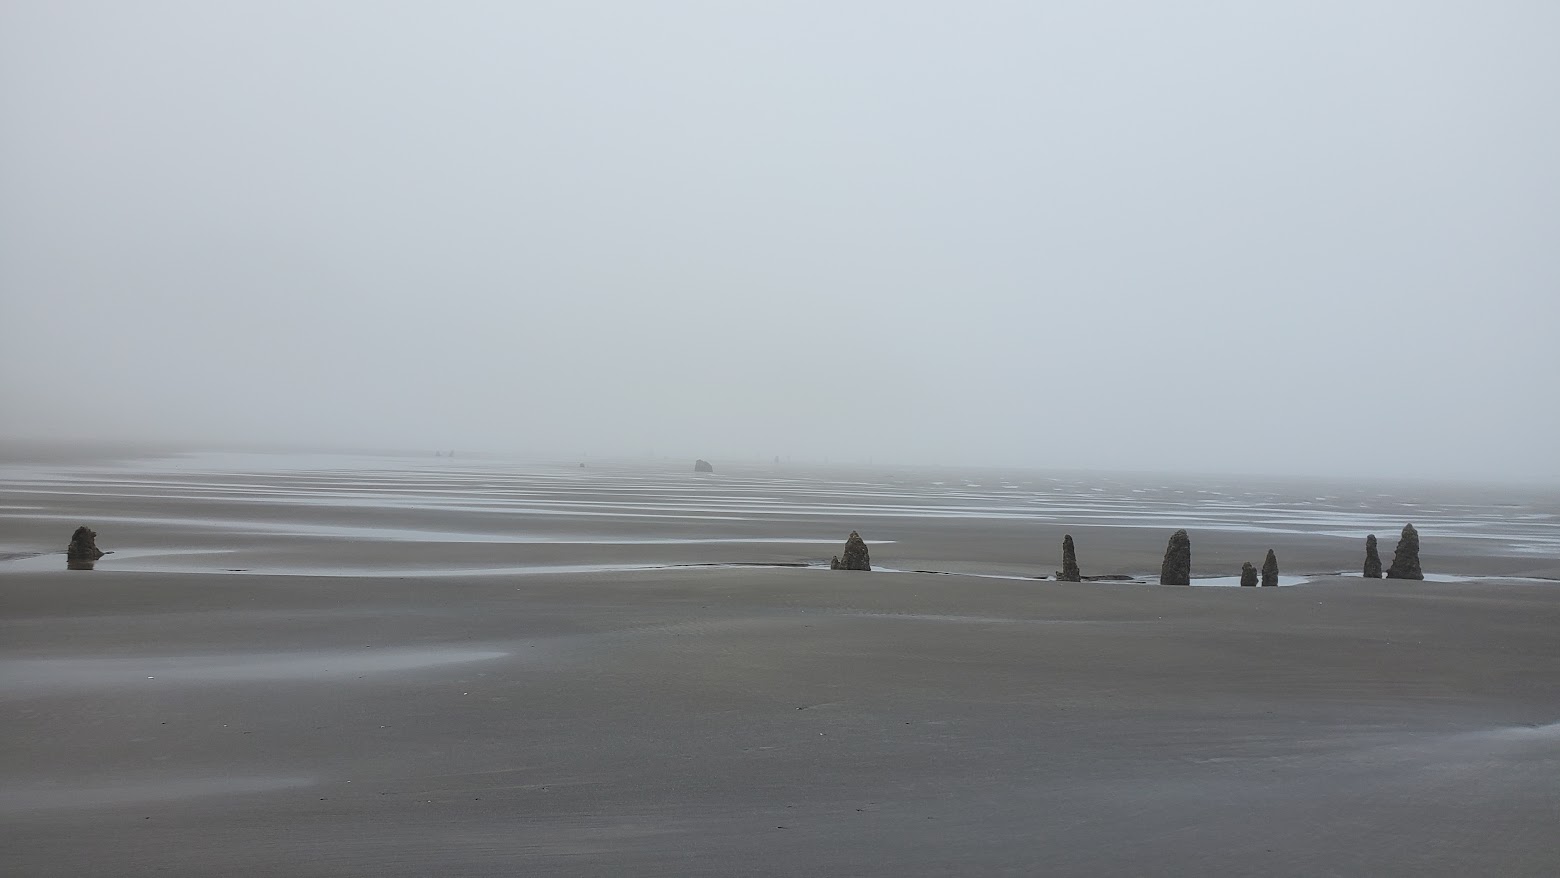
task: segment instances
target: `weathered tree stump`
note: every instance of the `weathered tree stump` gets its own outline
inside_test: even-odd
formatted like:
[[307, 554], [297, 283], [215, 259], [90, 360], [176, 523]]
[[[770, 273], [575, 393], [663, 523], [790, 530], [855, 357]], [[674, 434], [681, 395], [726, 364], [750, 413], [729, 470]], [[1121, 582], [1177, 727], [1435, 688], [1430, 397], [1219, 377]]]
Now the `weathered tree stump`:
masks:
[[1079, 582], [1083, 579], [1077, 561], [1073, 538], [1069, 535], [1064, 535], [1062, 551], [1063, 556], [1062, 563], [1062, 569], [1055, 574], [1058, 581]]
[[871, 567], [868, 546], [856, 531], [852, 531], [848, 539], [842, 556], [834, 558], [830, 569], [871, 571]]
[[1161, 585], [1190, 585], [1191, 557], [1191, 549], [1189, 537], [1185, 529], [1176, 531], [1170, 538], [1162, 564]]
[[1405, 525], [1394, 553], [1394, 559], [1386, 574], [1386, 578], [1413, 580], [1423, 580], [1424, 576], [1420, 564], [1420, 542], [1418, 532], [1411, 523]]
[[1261, 586], [1266, 587], [1276, 587], [1278, 583], [1278, 564], [1274, 550], [1268, 549], [1261, 571]]
[[92, 569], [94, 562], [101, 558], [105, 553], [98, 548], [95, 542], [96, 532], [85, 526], [80, 526], [75, 530], [67, 548], [67, 568], [72, 569]]
[[1364, 578], [1375, 579], [1381, 578], [1383, 574], [1382, 564], [1378, 549], [1377, 537], [1373, 534], [1369, 534], [1366, 539], [1365, 549], [1366, 553], [1363, 571]]

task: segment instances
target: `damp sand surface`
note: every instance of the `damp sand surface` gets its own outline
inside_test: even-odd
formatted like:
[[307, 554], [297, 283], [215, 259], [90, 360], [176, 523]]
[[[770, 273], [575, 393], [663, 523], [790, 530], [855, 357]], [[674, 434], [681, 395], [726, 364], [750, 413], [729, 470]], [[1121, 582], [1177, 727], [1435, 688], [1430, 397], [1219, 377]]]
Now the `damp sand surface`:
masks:
[[[60, 517], [6, 518], [3, 550], [23, 564], [0, 573], [0, 875], [1064, 875], [1554, 875], [1560, 868], [1552, 827], [1560, 802], [1560, 594], [1548, 556], [1508, 552], [1498, 539], [1437, 544], [1435, 519], [1420, 517], [1427, 572], [1453, 580], [1412, 583], [1325, 575], [1275, 590], [1034, 581], [1060, 565], [1042, 519], [1012, 531], [1008, 519], [903, 515], [853, 521], [891, 572], [855, 573], [754, 564], [816, 564], [825, 552], [782, 542], [530, 544], [369, 541], [214, 527], [169, 534], [153, 524], [97, 527], [109, 555], [92, 571], [63, 570]], [[251, 456], [14, 467], [0, 502], [92, 524], [94, 511], [134, 517], [288, 520], [355, 526], [489, 534], [498, 523], [470, 512], [237, 501], [200, 485], [249, 485], [252, 492], [441, 493], [440, 505], [461, 506], [461, 486], [492, 494], [577, 490], [609, 504], [616, 491], [655, 506], [660, 495], [782, 498], [803, 491], [809, 504], [919, 505], [921, 493], [972, 495], [975, 506], [1032, 505], [1048, 494], [1021, 474], [897, 482], [871, 474], [734, 474], [517, 472], [478, 462], [422, 473], [322, 458], [294, 471]], [[1319, 532], [1252, 541], [1243, 530], [1194, 532], [1194, 574], [1213, 580], [1275, 547], [1287, 576], [1346, 569], [1358, 542], [1329, 537]], [[841, 521], [799, 512], [701, 528], [626, 518], [557, 530], [579, 538], [838, 538]], [[1073, 528], [1085, 574], [1152, 571], [1167, 533], [1150, 519], [1140, 527]], [[1383, 548], [1390, 553], [1397, 502], [1438, 503], [1448, 520], [1478, 521], [1507, 501], [1542, 516], [1542, 498], [1450, 494], [1379, 502]], [[132, 477], [145, 498], [94, 499], [90, 489]], [[1325, 492], [1297, 490], [1252, 506], [1315, 503]], [[1531, 522], [1512, 535], [1541, 546], [1549, 536]], [[920, 568], [984, 575], [932, 576]]]

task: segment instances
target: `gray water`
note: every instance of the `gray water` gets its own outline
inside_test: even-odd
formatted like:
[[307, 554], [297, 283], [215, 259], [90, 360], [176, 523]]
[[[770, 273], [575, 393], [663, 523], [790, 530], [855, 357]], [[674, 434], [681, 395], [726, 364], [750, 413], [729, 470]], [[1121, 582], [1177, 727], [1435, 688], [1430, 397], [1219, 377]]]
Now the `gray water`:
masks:
[[[714, 475], [695, 475], [679, 462], [648, 460], [578, 466], [496, 459], [333, 455], [209, 453], [87, 464], [0, 464], [0, 555], [34, 555], [0, 562], [0, 571], [52, 569], [58, 562], [35, 553], [62, 548], [19, 536], [25, 530], [59, 536], [84, 519], [121, 535], [120, 550], [99, 564], [122, 570], [353, 574], [471, 575], [648, 569], [674, 561], [730, 560], [729, 551], [784, 552], [815, 563], [826, 557], [859, 522], [875, 523], [873, 545], [893, 545], [896, 528], [1051, 525], [1243, 536], [1299, 536], [1358, 540], [1367, 532], [1378, 533], [1387, 559], [1401, 522], [1412, 521], [1444, 550], [1519, 560], [1560, 558], [1560, 498], [1541, 491], [1507, 487], [1175, 477], [1134, 474], [722, 465]], [[679, 553], [591, 563], [485, 562], [480, 558], [326, 564], [264, 555], [279, 537], [315, 541], [323, 558], [334, 544], [374, 545], [596, 547]], [[209, 547], [175, 553], [165, 544], [189, 541]], [[1202, 577], [1202, 584], [1231, 585], [1233, 577]], [[1305, 581], [1286, 572], [1283, 585]]]

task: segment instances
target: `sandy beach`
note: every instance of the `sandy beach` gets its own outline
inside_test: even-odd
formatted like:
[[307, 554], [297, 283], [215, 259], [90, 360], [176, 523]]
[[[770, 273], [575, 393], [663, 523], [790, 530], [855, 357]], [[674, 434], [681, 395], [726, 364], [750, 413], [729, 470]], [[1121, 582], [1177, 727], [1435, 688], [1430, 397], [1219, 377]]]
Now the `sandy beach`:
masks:
[[[0, 873], [31, 876], [130, 875], [1553, 875], [1560, 867], [1560, 564], [1558, 498], [1532, 489], [1331, 485], [1054, 474], [724, 466], [697, 478], [679, 462], [534, 464], [482, 459], [236, 455], [72, 459], [14, 453], [0, 473], [0, 828]], [[1174, 528], [1192, 532], [1194, 576], [1213, 583], [1273, 547], [1294, 586], [1260, 589], [1039, 581], [1059, 566], [1061, 534], [1075, 536], [1084, 573], [1150, 576]], [[1429, 583], [1359, 579], [1364, 533], [1377, 533], [1387, 560], [1404, 522], [1420, 528]], [[92, 525], [109, 554], [91, 571], [66, 571], [61, 549], [76, 524]], [[823, 569], [851, 529], [862, 531], [881, 570], [863, 574]]]
[[1560, 246], [1559, 3], [1126, 3], [112, 2], [0, 1], [0, 878], [1241, 878], [1560, 878]]

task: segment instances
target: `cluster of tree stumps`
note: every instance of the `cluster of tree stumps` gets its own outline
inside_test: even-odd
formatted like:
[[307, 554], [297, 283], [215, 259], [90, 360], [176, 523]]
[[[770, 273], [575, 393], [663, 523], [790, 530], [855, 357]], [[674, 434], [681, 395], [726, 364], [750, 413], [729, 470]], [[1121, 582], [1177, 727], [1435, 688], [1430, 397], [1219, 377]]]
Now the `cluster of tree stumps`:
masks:
[[1278, 564], [1275, 551], [1269, 548], [1259, 574], [1258, 568], [1249, 561], [1243, 563], [1239, 583], [1243, 587], [1276, 587], [1278, 583]]
[[[1191, 585], [1191, 544], [1187, 530], [1179, 529], [1171, 536], [1161, 566], [1160, 585]], [[1419, 560], [1419, 537], [1412, 523], [1404, 527], [1391, 567], [1385, 571], [1385, 578], [1420, 580], [1424, 579]], [[1083, 576], [1079, 566], [1073, 536], [1064, 534], [1062, 549], [1062, 569], [1055, 572], [1054, 580], [1064, 582], [1085, 582], [1107, 580], [1134, 580], [1130, 575]], [[1260, 568], [1248, 561], [1242, 564], [1239, 581], [1241, 587], [1276, 587], [1279, 583], [1279, 568], [1275, 551], [1269, 548]], [[842, 555], [831, 558], [830, 570], [871, 570], [868, 548], [857, 532], [852, 530]], [[1375, 534], [1366, 537], [1366, 556], [1363, 571], [1364, 578], [1383, 578], [1383, 571]], [[714, 467], [703, 458], [694, 463], [694, 473], [713, 473]]]
[[[1171, 536], [1161, 566], [1160, 583], [1164, 585], [1191, 585], [1191, 541], [1186, 530], [1180, 529]], [[1391, 565], [1385, 572], [1385, 579], [1424, 580], [1419, 557], [1420, 547], [1419, 534], [1411, 523], [1403, 528]], [[93, 569], [94, 563], [106, 554], [96, 546], [97, 533], [87, 526], [80, 526], [74, 531], [66, 552], [69, 569]], [[842, 554], [831, 558], [830, 570], [872, 571], [868, 546], [858, 532], [851, 531]], [[1062, 568], [1054, 574], [1057, 581], [1084, 582], [1134, 579], [1125, 575], [1083, 576], [1079, 565], [1073, 536], [1064, 534], [1062, 549]], [[1276, 587], [1279, 582], [1279, 567], [1275, 551], [1269, 548], [1260, 570], [1249, 561], [1242, 564], [1239, 584], [1244, 587]], [[1363, 571], [1364, 578], [1381, 578], [1383, 574], [1376, 536], [1372, 534], [1366, 537], [1366, 556]]]
[[[1170, 538], [1161, 564], [1160, 585], [1191, 585], [1191, 542], [1187, 530], [1179, 529]], [[1386, 578], [1424, 580], [1419, 558], [1419, 535], [1413, 524], [1404, 527], [1391, 567], [1385, 573]], [[1055, 572], [1055, 581], [1064, 582], [1133, 581], [1134, 577], [1123, 575], [1083, 576], [1078, 562], [1076, 546], [1072, 535], [1066, 534], [1062, 543], [1062, 569]], [[1275, 550], [1269, 547], [1260, 568], [1248, 561], [1242, 564], [1238, 583], [1243, 587], [1277, 587], [1279, 583], [1279, 564]], [[857, 531], [852, 531], [846, 543], [843, 554], [832, 557], [830, 564], [832, 570], [872, 570], [868, 547]], [[1379, 578], [1383, 576], [1376, 538], [1373, 534], [1366, 537], [1365, 578]]]
[[[1188, 532], [1182, 528], [1171, 536], [1163, 558], [1160, 575], [1160, 585], [1191, 585], [1191, 547]], [[1412, 524], [1404, 526], [1391, 566], [1384, 572], [1387, 579], [1424, 580], [1419, 558], [1419, 534]], [[1248, 561], [1242, 564], [1239, 583], [1242, 587], [1276, 587], [1279, 583], [1279, 568], [1276, 552], [1270, 547], [1260, 568]], [[1062, 549], [1062, 569], [1055, 573], [1055, 580], [1065, 582], [1098, 581], [1104, 579], [1131, 579], [1124, 576], [1083, 576], [1079, 567], [1074, 539], [1070, 534], [1064, 535]], [[1384, 577], [1376, 536], [1372, 534], [1366, 537], [1366, 556], [1363, 571], [1364, 578], [1378, 579]]]

